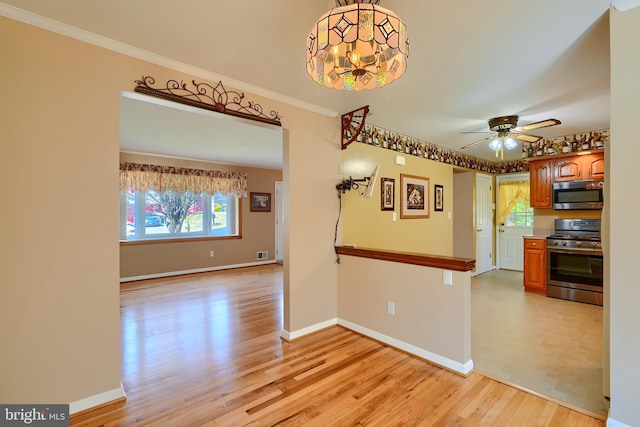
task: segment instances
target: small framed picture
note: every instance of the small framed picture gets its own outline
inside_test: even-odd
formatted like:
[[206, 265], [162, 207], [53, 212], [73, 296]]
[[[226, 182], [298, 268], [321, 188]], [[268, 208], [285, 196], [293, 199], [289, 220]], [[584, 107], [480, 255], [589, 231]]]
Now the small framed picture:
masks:
[[250, 192], [250, 212], [271, 212], [271, 193], [266, 193]]
[[444, 205], [444, 201], [443, 186], [441, 185], [436, 185], [438, 184], [434, 185], [434, 211], [442, 211], [444, 210], [443, 203]]
[[389, 178], [381, 178], [381, 211], [394, 211], [395, 189], [395, 179]]
[[429, 178], [404, 174], [400, 174], [400, 204], [401, 202], [400, 218], [404, 219], [425, 218], [429, 218]]

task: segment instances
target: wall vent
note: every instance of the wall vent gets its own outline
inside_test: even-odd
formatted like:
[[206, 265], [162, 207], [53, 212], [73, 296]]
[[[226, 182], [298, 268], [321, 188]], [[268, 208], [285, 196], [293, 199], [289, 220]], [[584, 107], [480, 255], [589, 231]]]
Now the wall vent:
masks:
[[257, 259], [260, 260], [268, 259], [268, 251], [258, 251], [257, 254]]

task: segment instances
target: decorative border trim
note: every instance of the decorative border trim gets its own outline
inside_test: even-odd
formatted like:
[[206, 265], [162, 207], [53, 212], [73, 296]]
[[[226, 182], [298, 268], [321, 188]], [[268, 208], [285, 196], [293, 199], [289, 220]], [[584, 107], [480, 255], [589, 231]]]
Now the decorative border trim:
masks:
[[473, 370], [473, 362], [471, 359], [464, 363], [457, 362], [408, 343], [399, 340], [369, 329], [360, 325], [342, 319], [338, 319], [339, 325], [403, 351], [426, 360], [439, 366], [466, 376]]
[[244, 93], [233, 91], [227, 91], [220, 80], [216, 87], [206, 83], [197, 83], [192, 79], [193, 89], [188, 88], [186, 82], [171, 79], [167, 81], [165, 88], [154, 88], [155, 80], [152, 76], [143, 76], [141, 80], [136, 80], [135, 92], [153, 96], [191, 106], [238, 117], [281, 126], [281, 116], [273, 109], [267, 117], [260, 104], [248, 100], [243, 105]]
[[69, 413], [72, 414], [121, 399], [126, 399], [126, 395], [122, 383], [119, 388], [114, 389], [101, 393], [73, 402], [69, 403]]
[[[518, 160], [510, 161], [494, 162], [433, 144], [367, 123], [361, 118], [357, 118], [352, 125], [348, 126], [346, 131], [343, 129], [342, 143], [344, 148], [344, 140], [354, 135], [357, 142], [438, 162], [497, 175], [501, 174], [530, 171], [528, 161], [542, 156], [547, 157], [562, 155], [556, 150], [554, 154], [547, 153], [548, 147], [560, 147], [566, 140], [577, 139], [582, 141], [593, 134], [598, 133], [602, 136], [603, 143], [602, 148], [589, 149], [593, 151], [602, 151], [609, 138], [609, 129], [602, 129], [565, 135], [541, 140], [539, 149], [543, 150], [543, 155], [531, 155]], [[364, 128], [359, 130], [357, 126], [364, 123]], [[345, 119], [343, 115], [343, 128]]]

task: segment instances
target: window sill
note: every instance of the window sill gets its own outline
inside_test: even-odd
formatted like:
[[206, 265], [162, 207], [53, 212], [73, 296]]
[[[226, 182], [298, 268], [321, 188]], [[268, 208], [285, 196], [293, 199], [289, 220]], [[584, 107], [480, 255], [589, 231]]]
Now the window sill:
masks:
[[144, 239], [134, 240], [119, 240], [120, 246], [146, 245], [153, 244], [164, 244], [168, 243], [189, 242], [205, 241], [222, 240], [229, 240], [242, 239], [241, 235], [236, 236], [209, 236], [187, 237], [163, 238]]

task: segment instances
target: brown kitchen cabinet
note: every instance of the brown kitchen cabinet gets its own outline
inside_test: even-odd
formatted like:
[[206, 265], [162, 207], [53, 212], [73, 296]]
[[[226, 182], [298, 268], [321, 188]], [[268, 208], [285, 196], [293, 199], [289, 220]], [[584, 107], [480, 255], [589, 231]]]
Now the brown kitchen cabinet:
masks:
[[592, 154], [573, 156], [556, 160], [553, 164], [553, 180], [557, 182], [564, 181], [569, 181], [593, 179], [599, 179], [604, 178], [604, 152]]
[[532, 160], [529, 162], [530, 176], [530, 206], [533, 208], [552, 208], [552, 173], [553, 161], [549, 159], [545, 159], [543, 160]]
[[531, 292], [546, 293], [546, 239], [541, 237], [530, 237], [524, 236], [524, 272], [523, 274], [525, 291]]

